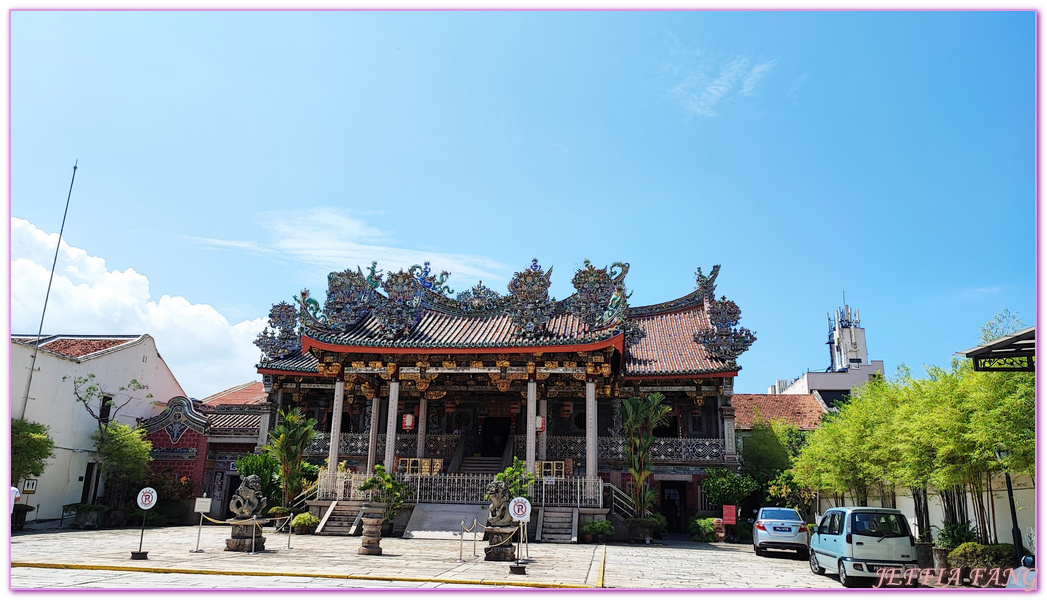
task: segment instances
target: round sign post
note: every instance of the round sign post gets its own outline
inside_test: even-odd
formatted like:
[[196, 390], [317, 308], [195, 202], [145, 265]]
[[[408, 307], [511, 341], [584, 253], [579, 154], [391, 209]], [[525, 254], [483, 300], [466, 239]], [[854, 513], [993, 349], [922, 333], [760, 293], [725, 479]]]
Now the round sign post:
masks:
[[517, 567], [519, 568], [521, 553], [520, 555], [521, 545], [523, 540], [526, 523], [530, 521], [531, 506], [530, 502], [524, 497], [516, 497], [511, 500], [509, 504], [509, 512], [515, 522], [520, 523], [519, 528], [520, 536], [517, 546]]
[[146, 511], [154, 507], [158, 499], [157, 491], [149, 486], [141, 490], [137, 497], [137, 504], [143, 511], [143, 518], [139, 551], [131, 551], [131, 558], [134, 560], [146, 560], [148, 552], [142, 552], [142, 545], [144, 538], [144, 531], [146, 523]]

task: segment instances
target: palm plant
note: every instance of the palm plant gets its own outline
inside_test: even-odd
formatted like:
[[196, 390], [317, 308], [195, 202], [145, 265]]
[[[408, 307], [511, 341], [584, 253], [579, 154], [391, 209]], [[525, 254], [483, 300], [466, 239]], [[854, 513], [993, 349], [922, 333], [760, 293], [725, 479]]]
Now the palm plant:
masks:
[[648, 484], [648, 480], [652, 473], [651, 450], [656, 440], [653, 433], [654, 429], [667, 425], [672, 408], [668, 405], [662, 403], [664, 396], [659, 393], [654, 393], [644, 398], [631, 397], [622, 401], [623, 432], [626, 438], [625, 455], [628, 471], [634, 481], [633, 498], [639, 517], [648, 517], [655, 501], [656, 493]]
[[301, 493], [303, 485], [302, 468], [304, 450], [312, 441], [316, 434], [315, 428], [316, 420], [305, 416], [298, 407], [281, 413], [281, 422], [270, 433], [269, 443], [264, 449], [279, 461], [281, 490], [284, 495], [284, 506], [290, 506]]

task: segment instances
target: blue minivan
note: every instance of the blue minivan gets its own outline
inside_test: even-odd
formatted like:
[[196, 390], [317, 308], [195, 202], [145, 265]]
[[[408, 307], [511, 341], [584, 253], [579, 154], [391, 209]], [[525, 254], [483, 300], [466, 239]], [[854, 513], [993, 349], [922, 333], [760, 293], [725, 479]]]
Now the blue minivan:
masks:
[[854, 587], [881, 579], [881, 571], [895, 569], [902, 573], [917, 568], [915, 541], [904, 514], [895, 509], [872, 507], [842, 507], [828, 510], [822, 517], [811, 537], [809, 559], [812, 572], [822, 576], [826, 571], [838, 574], [840, 583], [846, 587]]

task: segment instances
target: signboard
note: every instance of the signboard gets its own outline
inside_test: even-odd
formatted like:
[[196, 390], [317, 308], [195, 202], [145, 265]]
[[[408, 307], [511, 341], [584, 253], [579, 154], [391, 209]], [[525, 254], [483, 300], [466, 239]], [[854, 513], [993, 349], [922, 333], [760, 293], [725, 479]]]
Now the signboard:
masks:
[[733, 505], [723, 505], [723, 521], [725, 525], [736, 525], [736, 517], [737, 507]]
[[509, 512], [515, 522], [530, 522], [531, 504], [526, 498], [520, 497], [516, 497], [509, 502]]
[[196, 498], [195, 501], [194, 512], [202, 513], [210, 511], [211, 503], [211, 498], [207, 498], [206, 496], [201, 498]]
[[37, 479], [26, 479], [23, 484], [22, 495], [35, 494], [36, 489], [37, 485]]
[[155, 506], [158, 499], [156, 490], [150, 487], [146, 487], [140, 491], [137, 497], [137, 503], [140, 508], [144, 510], [148, 510]]

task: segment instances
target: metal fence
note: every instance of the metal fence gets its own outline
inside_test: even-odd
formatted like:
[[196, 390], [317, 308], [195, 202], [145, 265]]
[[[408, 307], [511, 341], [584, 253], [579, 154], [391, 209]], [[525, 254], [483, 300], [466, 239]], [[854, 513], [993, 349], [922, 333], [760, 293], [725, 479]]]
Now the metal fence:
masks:
[[[450, 504], [484, 504], [486, 500], [486, 486], [495, 478], [489, 474], [434, 474], [428, 475], [395, 473], [394, 478], [408, 484], [410, 491], [408, 502]], [[534, 506], [556, 506], [590, 508], [602, 508], [602, 480], [573, 477], [549, 477], [535, 481], [528, 490], [528, 497]], [[363, 473], [337, 472], [333, 488], [328, 478], [326, 469], [320, 469], [317, 498], [321, 500], [370, 500], [370, 493], [358, 489], [370, 475]]]

